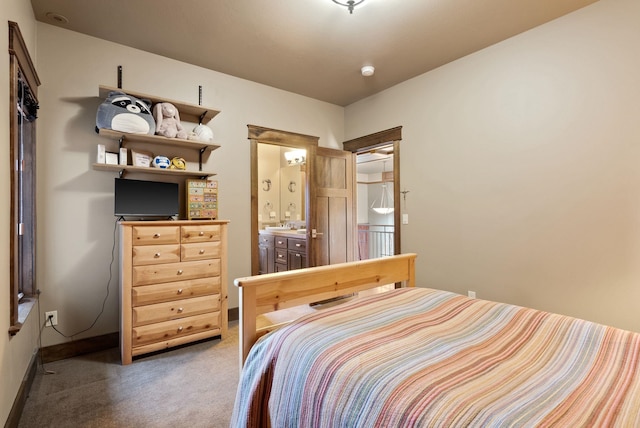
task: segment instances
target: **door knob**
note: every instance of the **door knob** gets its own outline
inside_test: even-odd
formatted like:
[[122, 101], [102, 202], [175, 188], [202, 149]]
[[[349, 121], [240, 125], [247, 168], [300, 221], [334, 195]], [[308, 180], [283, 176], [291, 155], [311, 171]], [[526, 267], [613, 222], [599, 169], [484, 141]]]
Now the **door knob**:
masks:
[[311, 237], [314, 238], [318, 238], [316, 237], [321, 236], [324, 234], [321, 232], [317, 232], [317, 230], [316, 229], [312, 229], [311, 233]]

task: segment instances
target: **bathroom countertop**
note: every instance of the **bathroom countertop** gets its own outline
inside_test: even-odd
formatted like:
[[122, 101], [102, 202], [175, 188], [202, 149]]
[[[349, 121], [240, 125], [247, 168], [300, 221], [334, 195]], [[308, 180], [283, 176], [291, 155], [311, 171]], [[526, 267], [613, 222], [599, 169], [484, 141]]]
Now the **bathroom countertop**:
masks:
[[302, 239], [306, 238], [306, 229], [303, 233], [301, 228], [299, 233], [298, 230], [290, 229], [292, 230], [266, 230], [262, 229], [264, 230], [259, 230], [259, 234], [264, 235], [284, 236], [291, 237]]

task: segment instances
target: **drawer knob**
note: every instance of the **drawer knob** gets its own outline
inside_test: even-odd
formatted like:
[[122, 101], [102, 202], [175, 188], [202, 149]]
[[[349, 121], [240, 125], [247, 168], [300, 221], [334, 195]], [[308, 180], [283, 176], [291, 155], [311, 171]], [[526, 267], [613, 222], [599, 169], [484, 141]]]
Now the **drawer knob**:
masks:
[[155, 258], [159, 258], [160, 257], [160, 253], [155, 253], [154, 256]]
[[297, 247], [301, 247], [301, 244], [297, 243], [294, 245]]
[[177, 273], [178, 275], [182, 275], [183, 274], [183, 270], [178, 270]]
[[283, 241], [278, 241], [278, 244], [283, 244]]
[[296, 257], [300, 258], [302, 256], [300, 254], [296, 253]]
[[183, 308], [181, 307], [177, 309], [178, 314], [179, 313], [182, 313], [183, 312]]
[[177, 290], [177, 294], [182, 294], [183, 292], [183, 288], [182, 290], [181, 288]]
[[199, 252], [200, 254], [204, 254], [205, 252], [204, 248], [203, 250], [202, 248]]
[[180, 325], [177, 330], [179, 332], [181, 332], [183, 329], [182, 325], [181, 327]]
[[199, 234], [199, 236], [204, 236], [204, 232], [202, 230]]
[[159, 238], [160, 236], [160, 234], [159, 233], [155, 233], [153, 237], [155, 238]]
[[283, 258], [284, 256], [282, 254], [278, 254], [278, 258]]

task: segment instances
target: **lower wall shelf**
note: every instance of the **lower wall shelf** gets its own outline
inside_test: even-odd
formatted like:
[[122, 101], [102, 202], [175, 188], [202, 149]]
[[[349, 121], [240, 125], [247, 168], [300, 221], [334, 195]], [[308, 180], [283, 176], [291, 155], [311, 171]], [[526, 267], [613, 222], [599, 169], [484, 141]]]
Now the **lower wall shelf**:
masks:
[[208, 177], [215, 176], [215, 173], [200, 171], [196, 171], [172, 169], [167, 169], [151, 167], [142, 167], [129, 165], [109, 164], [94, 163], [92, 166], [94, 170], [122, 172], [124, 171], [157, 174], [166, 174], [191, 177]]

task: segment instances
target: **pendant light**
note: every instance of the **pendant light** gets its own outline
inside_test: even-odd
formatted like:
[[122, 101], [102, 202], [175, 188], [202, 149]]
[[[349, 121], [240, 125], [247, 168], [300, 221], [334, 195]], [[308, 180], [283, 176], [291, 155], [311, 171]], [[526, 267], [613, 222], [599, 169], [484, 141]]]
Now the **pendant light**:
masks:
[[[382, 181], [382, 188], [380, 200], [380, 204], [378, 207], [374, 207], [377, 200], [374, 200], [373, 204], [371, 205], [371, 209], [375, 212], [382, 215], [387, 215], [393, 213], [394, 209], [393, 204], [393, 200], [390, 192], [385, 181]], [[383, 178], [384, 176], [386, 162], [383, 162]]]

